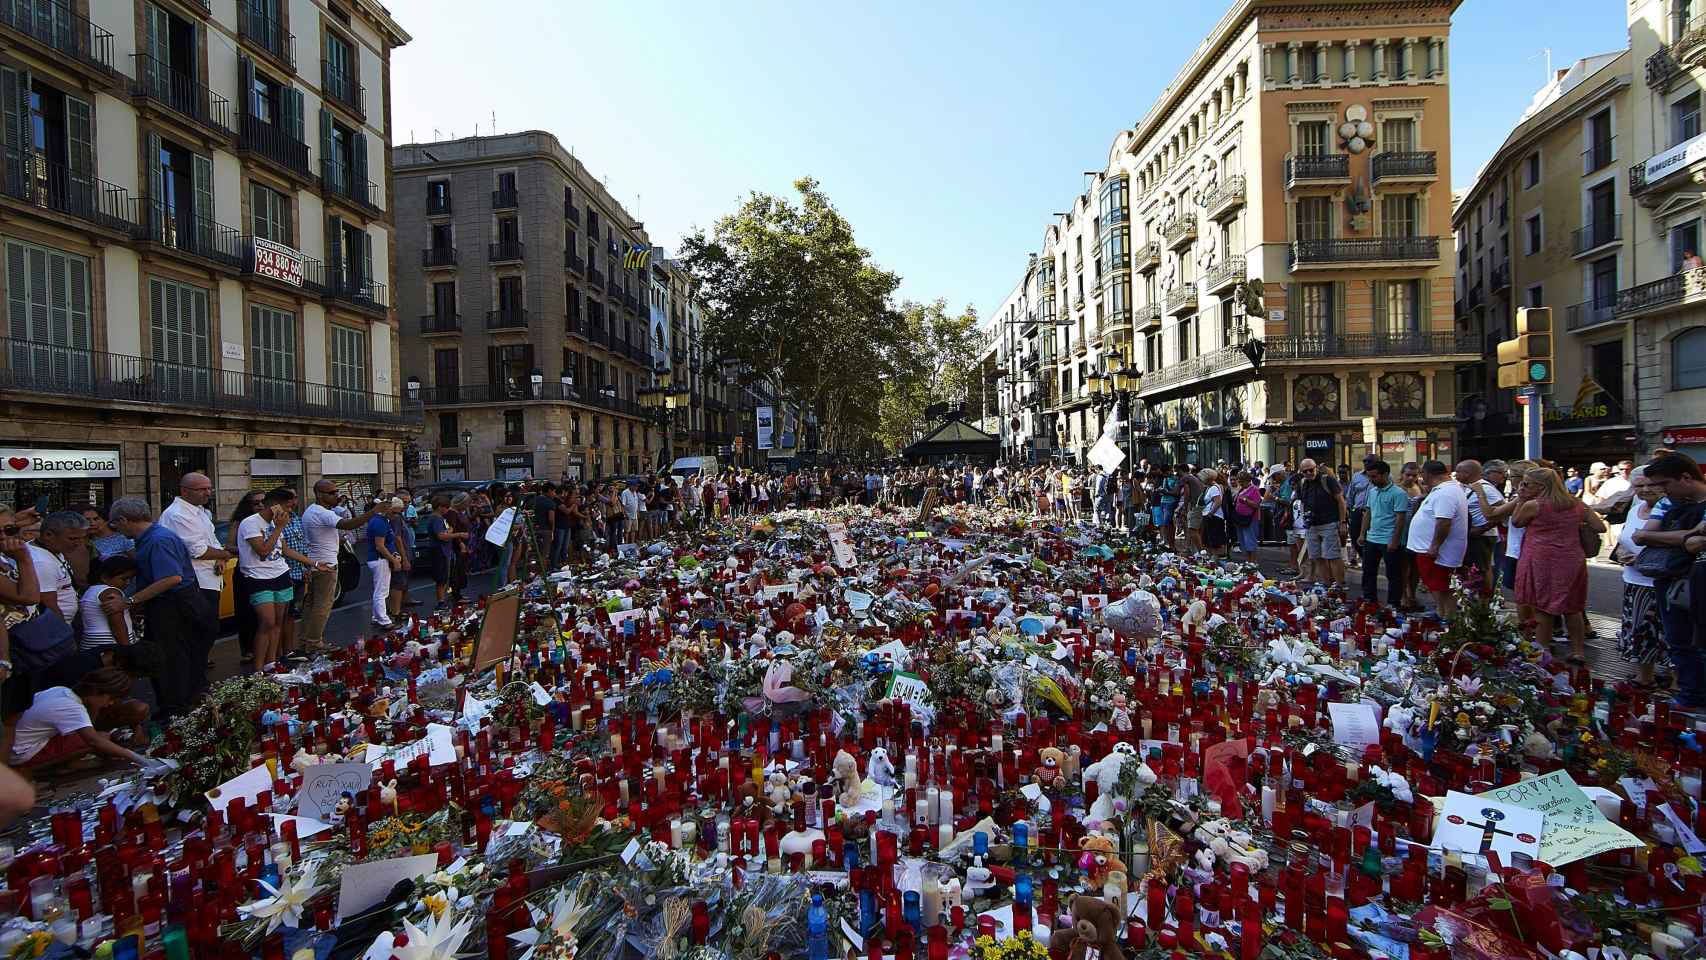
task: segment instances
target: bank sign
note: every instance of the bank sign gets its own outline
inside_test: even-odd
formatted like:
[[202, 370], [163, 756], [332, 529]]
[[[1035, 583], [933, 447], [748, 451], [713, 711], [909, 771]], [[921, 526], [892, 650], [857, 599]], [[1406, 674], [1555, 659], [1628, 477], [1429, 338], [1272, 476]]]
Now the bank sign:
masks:
[[109, 478], [120, 477], [119, 452], [108, 450], [24, 449], [0, 448], [0, 479]]

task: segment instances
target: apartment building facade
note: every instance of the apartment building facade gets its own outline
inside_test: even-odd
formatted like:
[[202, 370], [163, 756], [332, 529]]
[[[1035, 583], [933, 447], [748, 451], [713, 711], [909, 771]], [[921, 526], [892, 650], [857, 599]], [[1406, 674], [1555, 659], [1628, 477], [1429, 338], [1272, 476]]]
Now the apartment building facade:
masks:
[[1132, 456], [1164, 462], [1319, 460], [1350, 463], [1366, 451], [1364, 427], [1375, 427], [1375, 446], [1391, 460], [1453, 455], [1457, 442], [1457, 366], [1480, 361], [1480, 345], [1458, 334], [1451, 311], [1451, 271], [1441, 246], [1450, 226], [1449, 29], [1456, 2], [1420, 3], [1351, 0], [1303, 5], [1283, 0], [1238, 0], [1138, 123], [1115, 137], [1102, 170], [1046, 229], [1029, 290], [1041, 339], [1053, 341], [1054, 436], [1060, 454], [1081, 459], [1122, 403], [1132, 426], [1123, 442]]
[[398, 306], [407, 394], [420, 397], [426, 414], [418, 445], [433, 456], [437, 479], [594, 478], [652, 470], [662, 447], [659, 425], [640, 398], [653, 381], [651, 249], [645, 229], [551, 133], [530, 132], [398, 146], [393, 152], [400, 248]]
[[22, 0], [0, 6], [0, 143], [3, 147], [0, 217], [8, 323], [0, 356], [0, 502], [51, 505], [135, 495], [163, 505], [187, 471], [211, 473], [223, 512], [250, 488], [305, 484], [329, 476], [357, 496], [402, 480], [401, 445], [418, 416], [399, 394], [395, 326], [389, 300], [394, 244], [389, 200], [390, 54], [410, 39], [385, 9], [371, 0], [74, 0]]
[[1465, 444], [1482, 457], [1522, 455], [1522, 413], [1515, 391], [1497, 387], [1495, 344], [1514, 336], [1516, 311], [1522, 307], [1551, 306], [1554, 320], [1554, 382], [1541, 390], [1544, 411], [1543, 452], [1549, 458], [1567, 463], [1614, 462], [1634, 453], [1638, 439], [1634, 328], [1617, 301], [1633, 266], [1634, 217], [1625, 171], [1635, 111], [1631, 109], [1633, 62], [1627, 49], [1585, 58], [1560, 71], [1537, 94], [1508, 137], [1459, 199], [1452, 219], [1456, 244], [1456, 311], [1461, 329], [1484, 339], [1487, 360], [1478, 368], [1466, 368], [1462, 384]]

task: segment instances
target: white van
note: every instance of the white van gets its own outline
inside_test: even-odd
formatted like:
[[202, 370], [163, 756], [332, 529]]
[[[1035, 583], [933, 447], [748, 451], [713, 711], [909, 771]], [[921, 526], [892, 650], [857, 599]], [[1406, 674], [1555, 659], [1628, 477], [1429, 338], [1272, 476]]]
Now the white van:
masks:
[[717, 475], [720, 471], [719, 460], [714, 456], [692, 456], [677, 458], [671, 466], [670, 474], [683, 478], [689, 477], [697, 473], [703, 473], [707, 475]]

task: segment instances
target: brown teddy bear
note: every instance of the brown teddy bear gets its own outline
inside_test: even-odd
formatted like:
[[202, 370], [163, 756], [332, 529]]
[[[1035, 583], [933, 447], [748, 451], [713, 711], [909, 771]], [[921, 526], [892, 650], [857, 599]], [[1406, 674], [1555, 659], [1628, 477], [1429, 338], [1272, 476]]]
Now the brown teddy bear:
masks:
[[1038, 751], [1039, 763], [1035, 770], [1035, 780], [1045, 790], [1053, 791], [1064, 787], [1062, 765], [1066, 755], [1060, 749], [1053, 747], [1045, 747]]
[[1125, 960], [1119, 941], [1121, 929], [1120, 909], [1102, 898], [1088, 894], [1079, 894], [1073, 898], [1070, 908], [1072, 924], [1065, 937], [1068, 960]]
[[1088, 833], [1080, 841], [1080, 847], [1083, 852], [1079, 861], [1081, 868], [1085, 869], [1092, 890], [1100, 890], [1111, 874], [1125, 874], [1129, 871], [1118, 855], [1115, 841], [1105, 834]]

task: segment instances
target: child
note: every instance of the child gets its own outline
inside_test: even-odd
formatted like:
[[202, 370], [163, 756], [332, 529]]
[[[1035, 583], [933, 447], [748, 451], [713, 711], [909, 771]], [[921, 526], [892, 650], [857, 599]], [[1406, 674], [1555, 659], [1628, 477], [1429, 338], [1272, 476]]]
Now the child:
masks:
[[103, 601], [115, 595], [122, 601], [124, 593], [137, 573], [137, 565], [129, 555], [118, 554], [100, 558], [90, 573], [92, 582], [80, 598], [79, 617], [82, 630], [80, 649], [86, 651], [105, 646], [130, 644], [136, 637], [129, 605], [116, 613], [110, 613], [103, 609]]
[[9, 759], [13, 766], [36, 770], [58, 765], [91, 754], [98, 754], [145, 766], [152, 762], [143, 755], [119, 745], [95, 728], [91, 715], [125, 698], [134, 682], [130, 676], [114, 668], [103, 668], [90, 672], [74, 688], [52, 687], [37, 692], [31, 705], [19, 719]]

